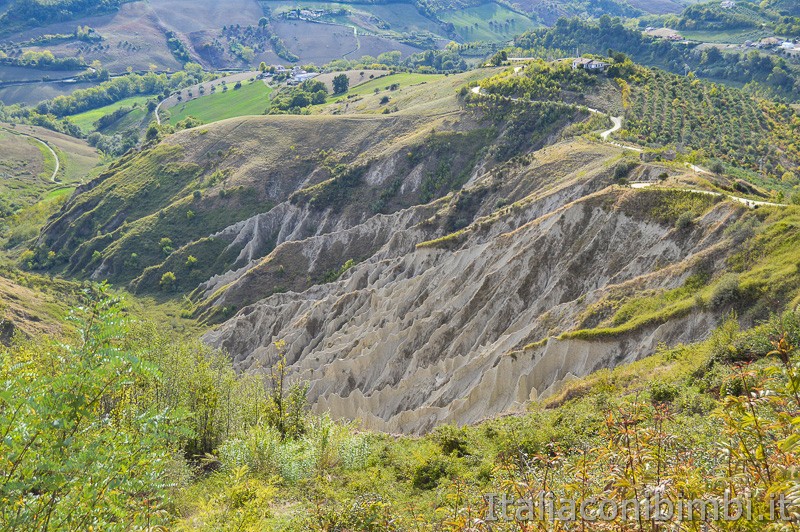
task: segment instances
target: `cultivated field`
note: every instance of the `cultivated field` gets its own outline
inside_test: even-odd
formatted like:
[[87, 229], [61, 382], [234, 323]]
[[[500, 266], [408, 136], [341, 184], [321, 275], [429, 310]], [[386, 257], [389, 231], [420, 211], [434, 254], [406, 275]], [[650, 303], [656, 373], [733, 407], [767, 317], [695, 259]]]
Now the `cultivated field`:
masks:
[[28, 81], [37, 81], [45, 79], [66, 79], [78, 75], [85, 70], [74, 70], [70, 71], [60, 70], [48, 70], [37, 68], [31, 68], [7, 65], [0, 65], [0, 82], [5, 83], [9, 82]]
[[684, 9], [684, 2], [672, 0], [629, 0], [628, 3], [632, 6], [645, 12], [656, 14], [679, 13]]
[[37, 178], [46, 176], [48, 168], [52, 172], [52, 165], [46, 165], [38, 144], [33, 140], [14, 133], [10, 130], [0, 129], [0, 188], [5, 196], [12, 194], [11, 190], [36, 182]]
[[[100, 154], [83, 140], [36, 126], [18, 125], [12, 131], [34, 136], [47, 143], [59, 155], [60, 167], [57, 179], [60, 183], [71, 183], [88, 181], [87, 176], [91, 176], [100, 161]], [[7, 128], [4, 124], [0, 124], [0, 128]]]
[[750, 28], [750, 29], [719, 31], [680, 31], [681, 35], [687, 39], [701, 42], [716, 43], [720, 43], [741, 44], [749, 40], [755, 42], [771, 35], [768, 31]]
[[[406, 57], [410, 55], [422, 51], [418, 48], [401, 43], [389, 38], [378, 36], [367, 36], [359, 35], [359, 48], [355, 53], [348, 54], [347, 59], [359, 58], [365, 55], [369, 55], [375, 57], [382, 53], [395, 50], [401, 52], [402, 57]], [[447, 41], [439, 41], [441, 46], [447, 45]]]
[[149, 5], [163, 26], [180, 34], [185, 34], [206, 29], [220, 30], [223, 25], [257, 25], [259, 18], [263, 16], [263, 11], [256, 0], [147, 0]]
[[[147, 70], [152, 64], [159, 70], [178, 70], [182, 65], [175, 59], [167, 46], [163, 24], [149, 3], [141, 2], [124, 3], [119, 11], [113, 14], [87, 18], [65, 23], [54, 24], [37, 29], [36, 33], [71, 33], [79, 25], [88, 25], [96, 30], [104, 39], [100, 48], [78, 41], [28, 48], [39, 51], [49, 49], [58, 57], [83, 56], [87, 62], [98, 60], [107, 68], [115, 73], [122, 73], [129, 67], [136, 71]], [[13, 40], [23, 40], [16, 36], [12, 36]], [[198, 6], [196, 12], [203, 12]]]
[[392, 4], [365, 6], [364, 8], [388, 24], [390, 30], [405, 33], [423, 31], [427, 31], [436, 34], [442, 34], [442, 30], [437, 23], [421, 15], [417, 9], [410, 3], [406, 4], [400, 4], [394, 3]]
[[95, 29], [104, 39], [99, 45], [75, 41], [26, 49], [39, 51], [49, 49], [58, 57], [83, 56], [87, 61], [100, 60], [105, 67], [116, 73], [123, 72], [129, 67], [136, 71], [147, 70], [152, 64], [159, 70], [179, 70], [182, 65], [174, 58], [167, 45], [165, 32], [174, 30], [185, 43], [190, 43], [189, 33], [208, 29], [221, 30], [222, 26], [231, 24], [256, 25], [263, 14], [256, 0], [226, 0], [225, 4], [212, 0], [150, 0], [126, 3], [115, 13], [45, 26], [8, 37], [18, 42], [45, 34], [72, 33], [78, 25], [87, 25]]
[[293, 53], [301, 57], [303, 62], [309, 62], [319, 64], [324, 64], [339, 58], [357, 59], [365, 55], [377, 56], [381, 53], [398, 49], [405, 56], [420, 50], [385, 37], [363, 35], [353, 28], [339, 25], [292, 20], [282, 20], [272, 23], [275, 31]]
[[[464, 85], [496, 74], [503, 69], [492, 68], [474, 70], [460, 74], [447, 76], [434, 74], [421, 74], [399, 73], [369, 82], [351, 89], [346, 96], [331, 97], [328, 105], [316, 107], [319, 112], [334, 114], [352, 114], [383, 113], [385, 109], [390, 109], [393, 114], [430, 116], [443, 115], [462, 109], [457, 99], [458, 89]], [[394, 90], [388, 88], [395, 83], [400, 87]], [[384, 97], [389, 97], [388, 103], [381, 103]]]
[[446, 76], [439, 74], [398, 73], [371, 80], [353, 87], [348, 92], [343, 95], [331, 95], [328, 99], [329, 102], [335, 101], [352, 96], [365, 95], [375, 93], [375, 90], [382, 91], [389, 91], [391, 86], [395, 85], [399, 88], [438, 80]]
[[82, 131], [87, 132], [95, 130], [94, 123], [102, 117], [113, 112], [118, 109], [125, 107], [144, 106], [149, 98], [153, 98], [146, 96], [136, 96], [121, 100], [109, 105], [67, 117], [69, 121], [80, 127]]
[[[293, 53], [301, 57], [305, 61], [323, 64], [357, 52], [359, 46], [353, 29], [348, 27], [326, 24], [321, 24], [302, 21], [278, 21], [272, 24], [276, 33]], [[351, 60], [356, 55], [350, 55]]]
[[163, 111], [192, 99], [208, 95], [217, 90], [222, 91], [223, 86], [227, 85], [232, 88], [237, 81], [245, 82], [255, 78], [260, 73], [256, 71], [249, 71], [222, 77], [214, 80], [198, 84], [182, 89], [161, 102], [159, 110]]
[[488, 3], [478, 6], [443, 12], [439, 15], [441, 19], [454, 25], [455, 29], [464, 40], [473, 41], [491, 41], [506, 40], [516, 35], [532, 28], [537, 25], [528, 17], [495, 3]]
[[190, 116], [200, 119], [203, 123], [209, 123], [233, 117], [255, 115], [262, 115], [269, 108], [270, 102], [269, 96], [272, 91], [263, 81], [257, 80], [252, 82], [247, 82], [239, 89], [234, 89], [232, 84], [226, 92], [219, 90], [213, 94], [208, 93], [204, 96], [178, 105], [170, 109], [170, 116], [169, 123], [174, 124]]
[[28, 105], [32, 105], [44, 100], [51, 99], [61, 95], [67, 95], [79, 89], [84, 89], [96, 85], [96, 83], [73, 83], [51, 82], [43, 82], [27, 84], [11, 85], [0, 88], [0, 101], [7, 105], [19, 104]]
[[374, 32], [388, 32], [406, 33], [424, 31], [442, 35], [442, 30], [436, 22], [423, 16], [411, 3], [393, 3], [384, 5], [350, 4], [331, 2], [307, 1], [292, 1], [279, 0], [263, 2], [275, 16], [290, 10], [299, 8], [330, 11], [347, 10], [349, 15], [340, 17], [338, 22], [356, 25], [366, 30]]

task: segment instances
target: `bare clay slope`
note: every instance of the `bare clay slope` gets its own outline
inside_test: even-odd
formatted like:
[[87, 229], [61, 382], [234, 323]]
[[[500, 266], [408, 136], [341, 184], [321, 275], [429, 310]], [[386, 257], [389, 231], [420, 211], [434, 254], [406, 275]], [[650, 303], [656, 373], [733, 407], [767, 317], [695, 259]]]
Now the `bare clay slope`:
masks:
[[[583, 325], [588, 307], [619, 291], [679, 288], [697, 269], [716, 269], [729, 251], [722, 231], [741, 214], [740, 206], [710, 201], [689, 231], [655, 215], [670, 198], [614, 187], [588, 194], [608, 183], [614, 152], [595, 154], [595, 165], [579, 164], [564, 173], [563, 154], [591, 152], [591, 144], [578, 141], [553, 148], [553, 155], [538, 154], [539, 181], [524, 170], [503, 180], [507, 187], [536, 186], [510, 207], [490, 208], [464, 231], [426, 243], [426, 222], [404, 229], [369, 260], [354, 267], [338, 282], [316, 286], [303, 292], [278, 293], [246, 308], [205, 338], [211, 344], [228, 349], [240, 369], [254, 371], [275, 361], [274, 340], [285, 339], [295, 377], [311, 382], [310, 397], [319, 411], [330, 410], [336, 417], [361, 418], [367, 427], [388, 431], [423, 432], [442, 422], [464, 423], [523, 407], [525, 401], [551, 392], [565, 379], [646, 356], [662, 341], [671, 343], [703, 337], [717, 318], [713, 313], [697, 310], [605, 339], [587, 340], [552, 337]], [[492, 187], [493, 177], [476, 178], [471, 188]], [[308, 240], [309, 250], [321, 244]]]

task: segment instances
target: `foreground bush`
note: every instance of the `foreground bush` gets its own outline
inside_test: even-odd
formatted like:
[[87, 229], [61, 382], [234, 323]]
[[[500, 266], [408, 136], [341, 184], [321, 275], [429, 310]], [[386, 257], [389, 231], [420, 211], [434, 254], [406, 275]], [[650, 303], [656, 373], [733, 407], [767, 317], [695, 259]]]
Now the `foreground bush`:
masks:
[[0, 519], [0, 528], [31, 530], [125, 530], [152, 526], [167, 521], [167, 496], [181, 469], [180, 460], [174, 458], [181, 425], [175, 411], [153, 409], [134, 400], [130, 392], [135, 382], [154, 378], [154, 368], [120, 348], [128, 329], [116, 300], [108, 298], [101, 286], [101, 293], [88, 297], [86, 305], [75, 310], [71, 317], [77, 328], [78, 338], [61, 346], [51, 341], [0, 349]]

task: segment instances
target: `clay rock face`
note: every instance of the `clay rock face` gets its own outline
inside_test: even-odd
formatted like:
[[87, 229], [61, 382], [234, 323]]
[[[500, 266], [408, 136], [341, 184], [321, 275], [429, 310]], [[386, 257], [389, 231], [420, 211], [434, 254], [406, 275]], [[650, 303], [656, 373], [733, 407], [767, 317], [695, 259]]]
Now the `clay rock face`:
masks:
[[336, 417], [361, 419], [366, 427], [391, 432], [424, 432], [443, 422], [466, 423], [524, 407], [525, 402], [553, 392], [565, 380], [652, 354], [657, 344], [691, 341], [705, 336], [717, 318], [701, 310], [664, 323], [645, 326], [621, 336], [600, 340], [558, 339], [553, 335], [576, 328], [586, 307], [616, 287], [635, 283], [638, 289], [668, 289], [680, 286], [697, 260], [724, 260], [723, 229], [738, 216], [736, 207], [722, 202], [708, 212], [687, 232], [619, 207], [638, 192], [612, 188], [573, 201], [574, 188], [544, 196], [493, 221], [475, 222], [462, 238], [413, 248], [405, 241], [392, 253], [387, 250], [353, 267], [339, 281], [314, 286], [302, 293], [278, 293], [245, 308], [205, 338], [208, 343], [228, 350], [238, 370], [257, 371], [275, 361], [274, 340], [285, 339], [294, 377], [311, 383], [309, 397], [318, 411], [329, 411]]

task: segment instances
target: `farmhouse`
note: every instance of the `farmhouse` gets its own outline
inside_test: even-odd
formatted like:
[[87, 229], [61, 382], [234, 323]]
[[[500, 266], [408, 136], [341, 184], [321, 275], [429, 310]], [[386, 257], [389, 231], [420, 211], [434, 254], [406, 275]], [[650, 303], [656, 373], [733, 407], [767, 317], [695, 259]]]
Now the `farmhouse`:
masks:
[[784, 41], [782, 41], [776, 37], [768, 37], [761, 40], [756, 46], [757, 47], [763, 49], [775, 47], [780, 45]]
[[581, 68], [592, 71], [605, 71], [608, 66], [608, 64], [602, 61], [594, 60], [586, 58], [575, 58], [572, 63], [572, 68], [577, 69]]
[[649, 27], [644, 30], [645, 34], [651, 37], [658, 39], [664, 39], [674, 41], [678, 41], [683, 39], [683, 36], [676, 31], [672, 29], [668, 28], [659, 28]]

